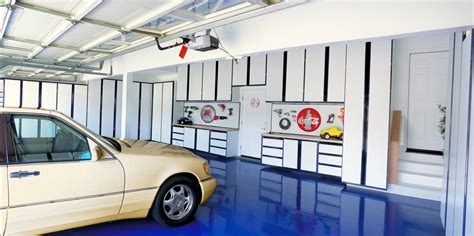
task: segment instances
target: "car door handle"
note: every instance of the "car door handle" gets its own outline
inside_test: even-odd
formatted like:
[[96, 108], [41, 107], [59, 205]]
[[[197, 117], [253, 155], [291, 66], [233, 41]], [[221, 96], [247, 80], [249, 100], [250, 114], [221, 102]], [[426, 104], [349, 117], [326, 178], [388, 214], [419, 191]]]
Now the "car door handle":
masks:
[[17, 172], [13, 172], [10, 174], [10, 178], [21, 178], [25, 177], [38, 176], [40, 175], [40, 171], [30, 171], [32, 172], [26, 171], [21, 171]]

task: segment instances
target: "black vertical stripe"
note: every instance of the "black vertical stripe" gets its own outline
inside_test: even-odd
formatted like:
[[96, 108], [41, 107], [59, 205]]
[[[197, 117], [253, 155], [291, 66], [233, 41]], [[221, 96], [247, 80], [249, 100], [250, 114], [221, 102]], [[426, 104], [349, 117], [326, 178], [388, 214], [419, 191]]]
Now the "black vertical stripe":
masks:
[[138, 132], [137, 136], [138, 138], [136, 139], [140, 139], [140, 134], [141, 118], [141, 106], [142, 90], [142, 83], [139, 83], [139, 89], [138, 106]]
[[330, 48], [331, 47], [327, 46], [325, 48], [325, 56], [324, 73], [324, 84], [323, 97], [323, 101], [326, 102], [327, 102], [328, 96], [328, 89], [329, 71], [329, 62], [330, 52]]
[[153, 128], [154, 112], [154, 108], [153, 104], [154, 104], [155, 83], [151, 84], [151, 101], [150, 106], [151, 108], [150, 113], [151, 111], [150, 128], [150, 140], [153, 140]]
[[371, 53], [371, 42], [367, 42], [365, 50], [365, 65], [364, 88], [364, 111], [363, 134], [363, 147], [362, 151], [361, 172], [361, 185], [365, 185], [366, 180], [367, 150], [368, 127], [368, 120], [369, 104], [370, 82], [370, 75]]
[[265, 85], [267, 84], [267, 80], [268, 66], [268, 54], [266, 54], [265, 57]]
[[284, 53], [283, 60], [283, 80], [282, 97], [282, 101], [285, 101], [286, 99], [286, 93], [287, 75], [287, 58], [288, 54], [286, 50]]
[[302, 101], [305, 101], [305, 94], [306, 78], [306, 60], [307, 52], [305, 48], [304, 52], [303, 71], [303, 89], [302, 93], [303, 91]]
[[38, 109], [42, 107], [42, 86], [43, 82], [39, 82], [39, 86], [38, 99], [38, 107], [37, 107]]
[[21, 108], [23, 105], [23, 82], [24, 81], [20, 80], [20, 102], [19, 107]]
[[117, 104], [118, 86], [118, 82], [119, 81], [115, 80], [114, 95], [114, 102], [113, 121], [113, 137], [116, 137], [116, 129], [117, 111]]
[[74, 102], [75, 86], [77, 86], [73, 84], [72, 86], [71, 97], [71, 105], [70, 107], [71, 111], [70, 113], [72, 118], [74, 118]]
[[187, 67], [187, 79], [186, 79], [187, 81], [186, 96], [185, 100], [188, 100], [189, 98], [189, 90], [190, 74], [190, 64], [188, 64]]
[[99, 134], [103, 135], [102, 134], [102, 113], [103, 103], [102, 105], [103, 101], [103, 84], [104, 80], [102, 79], [101, 78], [100, 93], [100, 104], [99, 102], [100, 106], [99, 119]]
[[250, 67], [251, 62], [251, 58], [249, 55], [247, 58], [247, 80], [246, 84], [247, 86], [250, 85], [250, 72], [251, 68]]
[[219, 61], [216, 61], [215, 64], [216, 64], [215, 67], [215, 91], [214, 100], [218, 100], [218, 80], [219, 82], [218, 75], [219, 65]]

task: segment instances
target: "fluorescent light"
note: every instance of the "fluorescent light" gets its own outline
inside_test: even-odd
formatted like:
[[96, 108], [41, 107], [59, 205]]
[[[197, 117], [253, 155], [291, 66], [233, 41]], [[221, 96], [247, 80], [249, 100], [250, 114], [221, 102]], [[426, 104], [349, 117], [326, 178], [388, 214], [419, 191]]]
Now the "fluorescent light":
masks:
[[37, 54], [43, 50], [43, 48], [41, 47], [37, 47], [34, 51], [30, 53], [27, 57], [31, 59], [32, 58], [37, 55]]
[[239, 4], [238, 4], [228, 8], [226, 8], [222, 10], [211, 13], [210, 13], [206, 15], [205, 16], [206, 19], [212, 18], [235, 11], [248, 7], [252, 5], [250, 2], [244, 2]]
[[79, 20], [81, 19], [93, 10], [104, 1], [100, 0], [90, 0], [88, 1], [84, 1], [87, 3], [83, 3], [79, 4], [80, 7], [78, 11], [71, 17], [75, 20]]
[[7, 11], [4, 18], [2, 19], [3, 21], [1, 25], [0, 34], [0, 39], [2, 39], [10, 19], [12, 11], [10, 8], [7, 8]]
[[80, 53], [76, 51], [72, 51], [74, 52], [71, 52], [59, 58], [58, 57], [58, 62], [61, 62], [70, 58], [79, 54], [80, 54]]
[[103, 35], [95, 40], [93, 40], [88, 43], [84, 45], [80, 48], [80, 51], [86, 51], [104, 42], [112, 39], [120, 35], [121, 33], [117, 31], [110, 31], [110, 32]]
[[168, 3], [153, 10], [146, 14], [141, 17], [134, 20], [125, 25], [125, 30], [129, 30], [143, 25], [154, 19], [164, 15], [188, 3], [188, 1], [184, 0], [173, 0]]
[[70, 21], [64, 20], [54, 28], [53, 31], [49, 32], [43, 39], [41, 44], [43, 45], [41, 46], [47, 46], [57, 39], [64, 33], [72, 26], [72, 23]]
[[174, 26], [170, 27], [166, 29], [161, 32], [163, 34], [165, 34], [169, 32], [174, 31], [178, 29], [186, 26], [192, 23], [192, 21], [188, 21], [181, 23]]

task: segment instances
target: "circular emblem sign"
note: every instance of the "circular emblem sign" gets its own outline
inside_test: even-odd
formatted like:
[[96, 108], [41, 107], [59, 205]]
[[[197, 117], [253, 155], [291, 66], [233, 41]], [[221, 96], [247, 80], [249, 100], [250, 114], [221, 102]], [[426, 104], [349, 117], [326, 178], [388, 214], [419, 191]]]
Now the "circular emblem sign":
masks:
[[213, 122], [213, 121], [215, 117], [216, 113], [215, 109], [211, 106], [209, 105], [205, 105], [201, 110], [201, 118], [205, 123], [209, 123]]
[[318, 129], [321, 123], [321, 118], [320, 113], [316, 110], [312, 108], [304, 108], [298, 113], [297, 118], [297, 123], [300, 129], [306, 132], [312, 132]]
[[250, 102], [251, 106], [254, 108], [258, 108], [260, 104], [260, 100], [257, 98], [252, 98]]

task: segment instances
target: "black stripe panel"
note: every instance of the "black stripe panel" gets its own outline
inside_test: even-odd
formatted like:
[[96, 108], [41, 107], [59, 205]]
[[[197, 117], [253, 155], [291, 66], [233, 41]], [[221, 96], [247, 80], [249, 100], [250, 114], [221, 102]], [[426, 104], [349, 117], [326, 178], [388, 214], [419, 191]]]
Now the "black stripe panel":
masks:
[[365, 50], [365, 63], [364, 94], [364, 112], [363, 135], [363, 147], [362, 151], [361, 174], [361, 184], [365, 186], [366, 178], [367, 153], [367, 148], [368, 126], [368, 121], [369, 103], [370, 81], [370, 75], [371, 53], [371, 42], [367, 42]]

